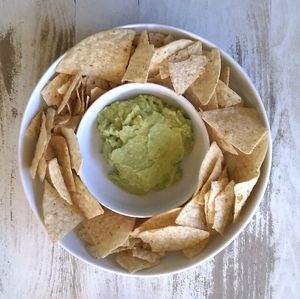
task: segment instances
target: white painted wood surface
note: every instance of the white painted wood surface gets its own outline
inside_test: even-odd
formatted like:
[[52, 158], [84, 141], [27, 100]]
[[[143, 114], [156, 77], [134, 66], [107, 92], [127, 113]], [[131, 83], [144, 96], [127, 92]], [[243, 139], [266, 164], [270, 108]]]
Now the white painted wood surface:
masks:
[[[156, 298], [299, 298], [300, 290], [300, 127], [300, 16], [300, 0], [249, 0], [245, 1], [233, 0], [222, 1], [212, 0], [76, 0], [29, 0], [25, 1], [1, 0], [0, 5], [0, 202], [0, 298]], [[54, 59], [77, 41], [90, 34], [104, 28], [136, 22], [168, 24], [192, 31], [210, 40], [233, 56], [245, 69], [258, 89], [264, 101], [272, 129], [274, 147], [273, 166], [269, 186], [258, 212], [242, 234], [226, 249], [211, 260], [189, 271], [168, 277], [144, 279], [121, 277], [87, 265], [71, 256], [60, 247], [53, 246], [34, 217], [24, 196], [17, 171], [17, 137], [20, 123], [27, 99], [42, 73]]]

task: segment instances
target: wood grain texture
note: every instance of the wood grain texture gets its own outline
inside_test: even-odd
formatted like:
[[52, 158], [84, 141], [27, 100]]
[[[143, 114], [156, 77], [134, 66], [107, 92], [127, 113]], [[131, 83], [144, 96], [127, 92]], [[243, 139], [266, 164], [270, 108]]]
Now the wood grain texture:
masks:
[[[243, 1], [191, 0], [187, 1], [173, 0], [88, 0], [22, 1], [1, 0], [0, 5], [0, 174], [0, 298], [179, 298], [298, 298], [300, 290], [300, 176], [299, 172], [300, 158], [300, 89], [299, 80], [300, 58], [300, 2], [296, 0], [249, 0]], [[274, 151], [271, 179], [263, 201], [257, 213], [245, 230], [233, 243], [213, 259], [188, 271], [176, 275], [159, 278], [142, 279], [117, 276], [87, 265], [71, 256], [58, 246], [53, 246], [41, 227], [33, 216], [25, 199], [17, 173], [17, 136], [22, 114], [28, 98], [39, 77], [55, 58], [74, 43], [92, 33], [105, 28], [137, 22], [144, 23], [158, 23], [176, 26], [196, 33], [210, 40], [233, 56], [247, 72], [262, 96], [269, 118], [273, 135]]]

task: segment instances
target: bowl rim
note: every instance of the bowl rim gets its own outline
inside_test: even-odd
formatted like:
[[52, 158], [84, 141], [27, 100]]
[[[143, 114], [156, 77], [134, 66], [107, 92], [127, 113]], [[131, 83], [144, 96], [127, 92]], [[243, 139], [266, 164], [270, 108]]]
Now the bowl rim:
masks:
[[[87, 125], [94, 121], [93, 115], [94, 116], [111, 104], [120, 101], [128, 100], [139, 95], [153, 95], [159, 97], [165, 103], [164, 97], [168, 98], [170, 102], [167, 106], [172, 106], [183, 110], [192, 123], [194, 140], [201, 140], [201, 145], [205, 152], [207, 152], [210, 145], [208, 133], [204, 122], [192, 104], [182, 95], [178, 95], [172, 90], [164, 86], [152, 82], [140, 83], [133, 83], [123, 84], [108, 91], [96, 99], [82, 117], [77, 130], [78, 140], [79, 144], [83, 144], [81, 138], [85, 138], [90, 135], [84, 131]], [[126, 211], [126, 209], [119, 209], [115, 207], [115, 204], [109, 204], [114, 200], [108, 201], [102, 201], [99, 199], [99, 203], [105, 207], [115, 212], [125, 216], [137, 218], [148, 218], [171, 210], [188, 202], [196, 187], [192, 189], [189, 180], [185, 182], [190, 185], [186, 190], [190, 190], [189, 195], [184, 197], [176, 203], [176, 206], [166, 208], [159, 211], [151, 212], [147, 212], [138, 215], [137, 213]], [[87, 179], [85, 181], [86, 175], [81, 172], [82, 180], [88, 188], [89, 184]], [[93, 193], [91, 188], [90, 192], [97, 198], [104, 198], [104, 196], [99, 194]], [[150, 197], [165, 196], [164, 194], [156, 194], [151, 192]], [[132, 96], [124, 96], [128, 91], [138, 95]], [[201, 134], [196, 134], [200, 137], [195, 137], [195, 131], [201, 132]], [[184, 162], [187, 157], [185, 156], [180, 163]], [[191, 153], [196, 154], [194, 147]], [[174, 185], [172, 185], [164, 189], [168, 189]], [[198, 167], [193, 169], [199, 171]], [[115, 98], [117, 93], [119, 98]], [[102, 106], [99, 111], [98, 106]], [[159, 190], [159, 192], [164, 192], [163, 190]], [[198, 166], [194, 162], [193, 165]], [[82, 172], [84, 166], [81, 169]], [[193, 145], [195, 148], [196, 144]], [[154, 95], [158, 93], [159, 95]], [[145, 197], [146, 195], [141, 196]]]
[[[136, 24], [130, 24], [111, 28], [119, 28], [141, 30], [151, 30], [184, 35], [190, 38], [200, 41], [210, 47], [215, 47], [219, 49], [222, 57], [226, 58], [230, 65], [233, 65], [246, 80], [249, 87], [254, 94], [262, 117], [267, 128], [269, 145], [267, 153], [264, 161], [265, 167], [265, 177], [263, 181], [256, 197], [255, 203], [251, 209], [247, 218], [242, 221], [234, 234], [215, 250], [210, 253], [204, 258], [195, 262], [195, 263], [166, 272], [158, 273], [128, 273], [121, 270], [113, 270], [88, 261], [73, 251], [68, 248], [59, 241], [58, 244], [75, 257], [88, 264], [106, 271], [112, 273], [128, 277], [145, 278], [166, 276], [179, 273], [193, 268], [205, 262], [218, 254], [236, 239], [245, 228], [253, 217], [259, 206], [262, 200], [268, 184], [271, 170], [272, 160], [272, 137], [268, 117], [261, 98], [258, 92], [247, 73], [244, 70], [231, 56], [218, 47], [213, 43], [198, 35], [189, 31], [172, 26], [160, 24], [148, 23], [138, 23]], [[21, 183], [27, 200], [33, 212], [45, 231], [46, 231], [42, 220], [39, 215], [35, 206], [30, 199], [29, 191], [25, 181], [25, 175], [22, 168], [22, 154], [25, 132], [25, 116], [28, 109], [29, 111], [29, 105], [37, 90], [41, 89], [44, 85], [45, 78], [50, 78], [49, 74], [55, 70], [55, 67], [65, 54], [65, 52], [51, 64], [41, 77], [30, 96], [25, 107], [18, 135], [18, 172], [21, 179]]]

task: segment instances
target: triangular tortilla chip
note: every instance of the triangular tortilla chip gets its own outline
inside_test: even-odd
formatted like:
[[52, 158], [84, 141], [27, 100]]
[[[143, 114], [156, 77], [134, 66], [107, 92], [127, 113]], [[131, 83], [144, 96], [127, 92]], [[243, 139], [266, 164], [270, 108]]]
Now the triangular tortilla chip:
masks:
[[235, 222], [239, 216], [241, 211], [247, 200], [253, 188], [257, 182], [259, 175], [250, 180], [236, 184], [234, 187], [235, 198], [234, 207], [234, 216], [233, 221]]
[[143, 83], [147, 82], [148, 75], [151, 61], [154, 53], [154, 46], [149, 43], [147, 33], [145, 30], [141, 35], [136, 49], [130, 59], [129, 64], [123, 77], [121, 82], [125, 82], [127, 81], [132, 82]]
[[228, 86], [229, 86], [230, 74], [230, 68], [229, 66], [225, 66], [225, 67], [221, 69], [220, 77], [220, 81], [221, 80]]
[[81, 73], [83, 75], [94, 75], [109, 81], [120, 82], [125, 72], [125, 69], [127, 65], [133, 40], [135, 35], [135, 31], [124, 29], [112, 29], [114, 30], [103, 31], [88, 37], [80, 42], [71, 49], [70, 49], [59, 63], [56, 69], [57, 72], [71, 74]]
[[192, 40], [184, 39], [179, 39], [181, 40], [176, 40], [171, 42], [166, 45], [159, 48], [156, 48], [154, 54], [152, 58], [151, 63], [149, 74], [153, 75], [157, 73], [159, 69], [159, 65], [162, 61], [178, 51], [184, 48], [193, 43], [193, 41]]
[[150, 230], [142, 232], [138, 235], [145, 243], [149, 243], [153, 252], [175, 251], [184, 249], [195, 245], [199, 243], [203, 240], [209, 237], [209, 233], [206, 231], [191, 227], [177, 226], [169, 226], [163, 228]]
[[92, 256], [97, 257], [101, 257], [103, 258], [110, 254], [112, 251], [122, 245], [127, 239], [134, 226], [135, 218], [133, 218], [121, 215], [107, 209], [106, 208], [104, 214], [98, 216], [84, 221], [81, 224], [89, 235], [92, 241], [92, 245], [87, 246], [87, 249]]
[[205, 219], [204, 209], [203, 206], [198, 203], [195, 198], [193, 198], [184, 206], [175, 221], [177, 225], [179, 225], [197, 228], [205, 230], [207, 229]]
[[225, 158], [226, 164], [228, 168], [228, 172], [231, 179], [233, 179], [237, 183], [250, 180], [259, 175], [259, 171], [262, 164], [265, 158], [268, 148], [268, 136], [266, 133], [263, 137], [257, 146], [255, 147], [250, 155], [247, 155], [240, 152], [238, 155], [232, 155], [228, 153], [225, 153]]
[[141, 232], [147, 230], [156, 229], [164, 227], [173, 225], [175, 224], [175, 220], [181, 210], [181, 208], [176, 208], [174, 209], [169, 211], [161, 214], [156, 215], [148, 219], [136, 228], [135, 229], [131, 234], [132, 236], [136, 236]]
[[132, 273], [145, 269], [158, 265], [159, 261], [154, 263], [150, 263], [147, 261], [133, 256], [132, 254], [132, 250], [127, 250], [121, 252], [117, 254], [115, 259], [118, 264], [127, 271], [131, 273]]
[[64, 136], [67, 143], [70, 155], [71, 161], [71, 168], [75, 170], [78, 175], [79, 175], [82, 164], [82, 157], [80, 151], [78, 140], [76, 135], [72, 129], [66, 127], [62, 127], [61, 130], [62, 135]]
[[97, 87], [92, 88], [90, 92], [91, 94], [91, 101], [93, 102], [102, 95], [107, 91], [103, 89], [100, 89], [102, 88], [96, 86]]
[[135, 248], [133, 249], [132, 250], [132, 255], [135, 257], [139, 258], [148, 262], [152, 264], [153, 263], [158, 263], [161, 257], [159, 254], [146, 249], [140, 248]]
[[59, 115], [63, 110], [68, 102], [73, 92], [80, 81], [81, 77], [81, 74], [78, 73], [73, 77], [68, 89], [64, 95], [63, 98], [58, 107], [58, 109], [57, 111]]
[[190, 258], [194, 257], [198, 255], [203, 251], [206, 246], [208, 242], [209, 238], [205, 239], [198, 244], [195, 245], [182, 250], [182, 252], [186, 257]]
[[227, 142], [242, 152], [246, 154], [251, 154], [256, 145], [257, 145], [267, 132], [267, 130], [261, 120], [256, 109], [252, 108], [240, 107], [230, 107], [216, 110], [202, 112], [202, 117], [205, 122], [212, 127], [217, 131], [219, 136]]
[[60, 167], [56, 158], [54, 158], [48, 162], [48, 170], [51, 182], [54, 187], [61, 197], [68, 203], [72, 205], [72, 202], [70, 194], [68, 190], [64, 181]]
[[[70, 79], [69, 81], [68, 81], [62, 85], [57, 89], [57, 91], [60, 95], [64, 95], [67, 91], [71, 83]], [[58, 74], [61, 75], [65, 75], [63, 74]]]
[[213, 142], [210, 147], [204, 158], [203, 162], [201, 164], [199, 172], [198, 180], [198, 184], [195, 192], [194, 193], [195, 196], [209, 177], [214, 167], [216, 162], [219, 158], [224, 159], [222, 151], [220, 149], [216, 143], [217, 142]]
[[51, 141], [51, 145], [56, 155], [58, 162], [61, 167], [62, 174], [66, 185], [69, 192], [75, 192], [76, 190], [71, 165], [69, 150], [65, 138], [61, 136], [52, 136]]
[[101, 206], [97, 200], [91, 194], [78, 176], [73, 177], [75, 178], [76, 192], [72, 194], [72, 198], [74, 202], [82, 212], [87, 219], [90, 219], [99, 215], [103, 214], [104, 212]]
[[218, 102], [217, 97], [215, 92], [214, 94], [210, 100], [206, 105], [201, 105], [197, 107], [194, 108], [198, 109], [199, 107], [200, 111], [207, 111], [211, 110], [218, 109]]
[[231, 181], [225, 188], [215, 199], [215, 211], [213, 227], [212, 228], [214, 229], [222, 235], [224, 234], [224, 230], [225, 228], [228, 224], [231, 219], [233, 213], [234, 197], [234, 181]]
[[47, 84], [41, 92], [41, 95], [44, 100], [47, 104], [48, 106], [59, 105], [62, 99], [62, 95], [57, 90], [69, 81], [71, 76], [66, 74], [59, 74], [51, 80]]
[[28, 126], [26, 130], [26, 136], [27, 136], [34, 140], [37, 140], [39, 136], [42, 119], [42, 111], [39, 111], [33, 118]]
[[223, 82], [224, 81], [219, 80], [217, 85], [216, 88], [216, 93], [218, 102], [218, 106], [221, 108], [224, 108], [241, 104], [243, 102], [242, 101], [241, 97]]
[[43, 210], [44, 222], [49, 235], [53, 242], [56, 242], [63, 238], [66, 234], [72, 230], [83, 220], [83, 216], [73, 207], [64, 201], [59, 195], [53, 187], [46, 181], [45, 182], [44, 192], [43, 199], [43, 204], [42, 202]]
[[213, 49], [206, 55], [209, 61], [205, 67], [205, 72], [201, 75], [199, 77], [188, 89], [186, 93], [187, 98], [191, 99], [192, 103], [197, 107], [199, 107], [202, 105], [207, 105], [207, 104], [213, 96], [219, 79], [221, 67], [221, 58], [220, 53], [218, 49]]
[[43, 112], [41, 118], [42, 119], [41, 124], [39, 136], [36, 145], [34, 155], [31, 165], [30, 170], [30, 174], [33, 180], [35, 178], [39, 162], [43, 155], [46, 149], [48, 141], [47, 140], [46, 120], [45, 114]]
[[169, 62], [169, 68], [170, 76], [175, 92], [180, 95], [184, 93], [189, 86], [197, 79], [200, 74], [204, 72], [204, 67], [207, 62], [206, 56], [195, 55], [191, 55], [188, 59], [178, 62]]

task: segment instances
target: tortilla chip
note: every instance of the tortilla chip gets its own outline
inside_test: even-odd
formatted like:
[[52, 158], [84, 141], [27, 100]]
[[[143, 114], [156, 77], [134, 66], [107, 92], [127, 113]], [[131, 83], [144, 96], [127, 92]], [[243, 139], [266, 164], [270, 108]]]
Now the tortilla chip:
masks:
[[238, 218], [240, 214], [242, 209], [246, 202], [253, 188], [257, 182], [259, 177], [259, 175], [255, 177], [254, 178], [247, 181], [236, 184], [234, 187], [235, 200], [234, 205], [234, 216], [233, 221], [235, 222]]
[[71, 165], [69, 150], [65, 138], [61, 136], [52, 136], [51, 141], [51, 145], [56, 155], [58, 162], [61, 167], [61, 170], [63, 177], [65, 183], [69, 192], [73, 192], [76, 191]]
[[56, 113], [56, 110], [50, 107], [49, 107], [46, 112], [46, 121], [45, 125], [46, 127], [48, 138], [48, 143], [51, 137], [51, 132], [54, 126], [55, 117]]
[[200, 74], [204, 73], [204, 67], [207, 62], [206, 56], [195, 55], [191, 55], [188, 59], [178, 62], [169, 62], [169, 68], [170, 76], [174, 89], [177, 94], [182, 95], [191, 84], [197, 79]]
[[182, 250], [182, 252], [186, 257], [190, 258], [194, 257], [198, 255], [203, 251], [206, 246], [208, 242], [209, 238], [205, 239], [198, 244], [195, 245]]
[[90, 90], [95, 87], [98, 87], [104, 90], [106, 90], [110, 89], [110, 87], [109, 83], [105, 80], [99, 77], [95, 76], [88, 76], [84, 78], [83, 79], [82, 83], [86, 88], [86, 92], [89, 96], [90, 94]]
[[118, 264], [127, 271], [131, 273], [132, 273], [158, 265], [159, 262], [154, 263], [150, 263], [147, 261], [133, 256], [131, 250], [126, 250], [128, 251], [123, 251], [117, 254], [115, 259]]
[[135, 229], [131, 234], [132, 236], [136, 236], [141, 232], [147, 230], [157, 229], [160, 228], [173, 225], [175, 224], [175, 220], [181, 210], [181, 208], [176, 208], [169, 211], [154, 216], [148, 219]]
[[33, 180], [35, 178], [39, 162], [43, 155], [46, 149], [47, 145], [47, 139], [46, 122], [46, 118], [44, 113], [43, 112], [41, 118], [42, 118], [39, 136], [36, 144], [34, 156], [31, 165], [30, 170], [30, 174]]
[[217, 142], [213, 142], [210, 146], [210, 147], [203, 160], [200, 167], [198, 179], [198, 184], [195, 192], [194, 193], [195, 196], [209, 177], [214, 167], [216, 162], [219, 158], [224, 159], [222, 151], [220, 149], [216, 143]]
[[218, 106], [221, 108], [224, 108], [241, 104], [243, 102], [242, 101], [241, 97], [223, 82], [224, 81], [219, 80], [217, 85], [216, 88], [216, 93], [218, 102]]
[[46, 174], [47, 166], [47, 162], [45, 158], [45, 155], [43, 155], [40, 160], [38, 166], [37, 170], [38, 176], [40, 181], [43, 182], [45, 178]]
[[39, 111], [33, 118], [27, 128], [25, 133], [26, 135], [27, 136], [34, 140], [37, 140], [39, 136], [42, 119], [42, 111]]
[[56, 115], [54, 121], [54, 125], [65, 125], [70, 120], [71, 116], [71, 114], [67, 113], [69, 114], [61, 115]]
[[256, 109], [252, 108], [240, 107], [230, 107], [211, 111], [206, 111], [202, 113], [202, 117], [205, 122], [216, 130], [221, 138], [238, 149], [242, 152], [246, 154], [251, 154], [256, 145], [257, 145], [267, 132], [267, 130], [261, 120]]
[[68, 190], [64, 181], [62, 173], [56, 157], [48, 162], [48, 170], [51, 182], [54, 187], [61, 197], [67, 202], [72, 206], [72, 202], [70, 194]]
[[202, 105], [207, 105], [210, 100], [214, 94], [219, 78], [220, 74], [221, 64], [221, 60], [220, 53], [218, 49], [212, 49], [207, 56], [208, 60], [209, 60], [205, 68], [205, 72], [190, 86], [186, 93], [187, 94], [187, 98], [191, 99], [192, 103], [197, 107], [204, 106]]
[[218, 101], [216, 93], [214, 93], [214, 94], [210, 100], [207, 105], [201, 105], [198, 107], [194, 107], [197, 108], [195, 109], [200, 108], [201, 111], [207, 111], [211, 110], [218, 109]]
[[215, 199], [225, 188], [228, 183], [228, 178], [224, 177], [226, 178], [222, 178], [217, 181], [212, 181], [211, 184], [211, 188], [207, 202], [206, 213], [205, 211], [206, 221], [207, 225], [209, 229], [211, 229], [214, 223], [215, 207]]
[[71, 163], [71, 168], [75, 170], [78, 175], [79, 175], [82, 164], [82, 158], [77, 137], [73, 130], [71, 128], [63, 127], [62, 126], [61, 131], [62, 135], [64, 136], [67, 143], [70, 155]]
[[162, 61], [178, 51], [186, 47], [192, 43], [194, 42], [192, 40], [184, 39], [179, 39], [181, 40], [176, 40], [165, 45], [159, 48], [156, 48], [153, 56], [151, 62], [149, 74], [154, 75], [152, 74], [157, 74], [159, 69], [159, 65]]
[[262, 164], [265, 158], [268, 148], [268, 136], [266, 133], [263, 137], [257, 146], [253, 150], [252, 154], [248, 155], [239, 152], [239, 156], [235, 156], [225, 152], [225, 158], [226, 164], [228, 168], [228, 172], [231, 179], [233, 179], [237, 183], [250, 180], [259, 175], [259, 171]]
[[173, 86], [170, 78], [169, 77], [164, 79], [163, 80], [160, 76], [160, 74], [159, 74], [154, 77], [148, 79], [148, 82], [154, 83], [164, 86], [173, 90]]
[[204, 230], [208, 229], [207, 228], [206, 224], [205, 219], [204, 209], [202, 205], [199, 204], [195, 198], [193, 198], [184, 206], [175, 221], [177, 225], [179, 225], [197, 228]]
[[53, 187], [46, 181], [45, 182], [43, 200], [42, 204], [43, 208], [44, 223], [49, 235], [53, 242], [56, 242], [63, 238], [66, 234], [72, 230], [83, 220], [83, 216], [72, 206], [67, 203], [62, 199]]
[[107, 91], [105, 90], [100, 88], [96, 86], [97, 87], [92, 88], [90, 93], [91, 95], [91, 101], [93, 102]]
[[209, 126], [205, 126], [207, 127], [207, 131], [211, 142], [215, 141], [223, 152], [228, 152], [234, 155], [238, 155], [238, 153], [236, 149], [229, 143], [227, 142], [223, 139], [222, 138], [215, 129]]
[[149, 39], [149, 43], [153, 45], [154, 45], [155, 48], [158, 48], [163, 46], [164, 44], [164, 40], [166, 37], [166, 35], [162, 33], [156, 32], [150, 32], [148, 33]]
[[88, 37], [80, 42], [71, 49], [70, 49], [59, 63], [56, 69], [57, 72], [69, 74], [75, 74], [79, 72], [83, 75], [97, 76], [106, 80], [116, 82], [120, 82], [125, 72], [129, 57], [133, 39], [136, 31], [124, 29], [112, 29], [114, 30], [103, 31]]
[[62, 99], [61, 95], [58, 91], [59, 88], [63, 85], [70, 80], [70, 76], [67, 74], [58, 74], [55, 78], [48, 82], [47, 84], [41, 92], [41, 95], [44, 100], [47, 104], [48, 106], [59, 105]]
[[141, 239], [130, 236], [129, 236], [125, 243], [115, 249], [111, 252], [111, 254], [116, 253], [127, 250], [137, 248], [142, 248], [142, 241]]
[[139, 258], [148, 262], [152, 264], [159, 262], [159, 261], [161, 257], [160, 255], [154, 252], [141, 248], [135, 248], [133, 249], [132, 250], [132, 255], [135, 257]]
[[215, 198], [215, 211], [213, 227], [212, 228], [214, 229], [222, 235], [224, 234], [224, 230], [225, 228], [228, 224], [231, 219], [233, 211], [234, 199], [234, 181], [230, 181], [232, 182], [228, 183], [224, 190]]
[[164, 40], [163, 44], [166, 45], [174, 41], [175, 41], [175, 37], [171, 34], [168, 34], [164, 39]]
[[99, 215], [103, 214], [104, 212], [101, 206], [97, 200], [91, 194], [78, 176], [75, 176], [76, 192], [72, 194], [72, 198], [74, 202], [82, 212], [87, 219], [90, 219]]
[[47, 148], [44, 154], [44, 157], [46, 161], [53, 160], [51, 159], [55, 158], [55, 153], [50, 143], [48, 143]]
[[129, 64], [123, 77], [121, 82], [132, 82], [143, 83], [147, 82], [148, 75], [151, 61], [154, 54], [154, 46], [149, 43], [147, 33], [146, 31], [143, 31], [140, 37], [138, 45], [134, 53], [130, 59]]
[[220, 75], [220, 80], [221, 80], [228, 86], [229, 86], [230, 74], [230, 67], [228, 66], [224, 66], [226, 67], [222, 68]]
[[175, 251], [184, 249], [195, 245], [209, 236], [209, 233], [206, 231], [191, 227], [177, 226], [169, 226], [167, 227], [144, 231], [137, 236], [142, 239], [144, 243], [149, 243], [153, 252], [171, 251]]
[[219, 179], [226, 178], [228, 178], [227, 166], [225, 166], [222, 171], [219, 177]]
[[59, 106], [57, 111], [59, 115], [65, 107], [69, 100], [73, 92], [80, 81], [81, 77], [81, 74], [78, 73], [73, 77], [69, 87], [67, 91], [64, 95], [62, 100]]
[[134, 226], [135, 218], [133, 218], [121, 215], [107, 209], [106, 208], [104, 214], [95, 217], [91, 219], [88, 219], [82, 222], [81, 226], [85, 228], [86, 233], [88, 233], [92, 241], [92, 245], [89, 245], [86, 247], [90, 254], [96, 258], [101, 257], [103, 258], [110, 254], [112, 251], [122, 245], [127, 239]]
[[[66, 82], [57, 89], [57, 91], [60, 95], [64, 95], [67, 91], [71, 83], [71, 81], [68, 81]], [[62, 75], [64, 74], [60, 74], [58, 75]]]

